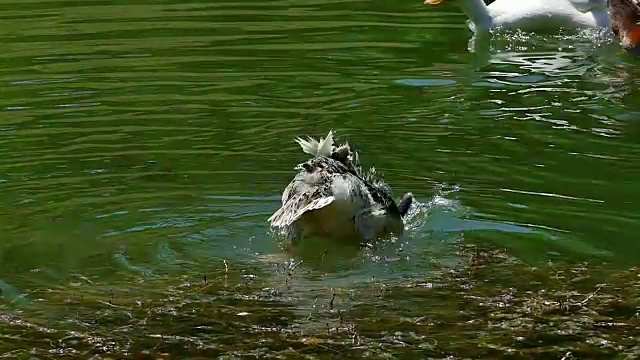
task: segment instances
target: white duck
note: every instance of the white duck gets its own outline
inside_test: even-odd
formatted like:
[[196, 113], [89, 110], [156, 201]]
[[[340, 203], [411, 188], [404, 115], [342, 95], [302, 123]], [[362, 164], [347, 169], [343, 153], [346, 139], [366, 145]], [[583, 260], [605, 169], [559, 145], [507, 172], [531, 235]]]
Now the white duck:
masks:
[[304, 152], [314, 157], [294, 167], [298, 172], [283, 192], [282, 205], [268, 220], [273, 230], [280, 230], [292, 243], [302, 237], [309, 236], [346, 240], [351, 239], [359, 239], [361, 244], [367, 246], [376, 238], [393, 234], [402, 235], [404, 228], [403, 219], [414, 199], [411, 193], [406, 194], [398, 205], [394, 200], [389, 186], [377, 176], [374, 167], [365, 173], [361, 169], [357, 153], [352, 152], [349, 145], [334, 146], [333, 131], [329, 131], [327, 137], [318, 141], [309, 137], [308, 141], [298, 138], [296, 140]]
[[606, 27], [610, 27], [610, 21], [606, 7], [606, 0], [496, 0], [487, 5], [481, 0], [425, 0], [424, 3], [430, 5], [436, 5], [447, 2], [457, 5], [468, 16], [470, 29], [474, 32], [488, 31], [497, 28], [534, 32], [539, 31], [555, 31], [561, 29], [580, 29]]

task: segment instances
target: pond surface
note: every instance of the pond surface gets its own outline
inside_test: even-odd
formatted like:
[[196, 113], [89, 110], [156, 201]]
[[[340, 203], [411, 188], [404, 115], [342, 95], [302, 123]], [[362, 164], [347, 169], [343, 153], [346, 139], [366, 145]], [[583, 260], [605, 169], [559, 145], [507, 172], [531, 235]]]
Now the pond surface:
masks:
[[[536, 267], [549, 261], [606, 263], [620, 269], [640, 264], [640, 186], [640, 133], [639, 60], [626, 55], [608, 33], [504, 34], [473, 41], [462, 14], [454, 7], [427, 8], [421, 1], [147, 1], [26, 1], [0, 2], [2, 51], [0, 55], [0, 215], [0, 284], [3, 312], [23, 317], [23, 322], [67, 333], [119, 296], [142, 299], [160, 298], [161, 291], [188, 280], [224, 290], [225, 273], [237, 283], [277, 299], [254, 307], [269, 312], [271, 306], [286, 309], [288, 319], [300, 315], [302, 324], [320, 296], [327, 303], [336, 289], [368, 288], [370, 293], [378, 292], [378, 280], [388, 285], [429, 278], [437, 269], [460, 260], [456, 244], [477, 243], [508, 249], [510, 255]], [[382, 172], [397, 197], [410, 190], [420, 203], [412, 212], [407, 240], [386, 243], [372, 254], [336, 244], [310, 244], [293, 255], [270, 233], [265, 219], [279, 207], [282, 191], [305, 156], [293, 139], [299, 135], [324, 136], [330, 128], [360, 151], [361, 160]], [[28, 338], [42, 339], [10, 321], [6, 325], [19, 335], [0, 341], [16, 352], [27, 348]], [[427, 307], [424, 297], [399, 298], [397, 315]], [[33, 356], [63, 356], [47, 341], [28, 345]], [[219, 328], [209, 341], [234, 341], [240, 333]], [[225, 307], [233, 316], [244, 313], [233, 301], [220, 305], [213, 290], [210, 306]], [[295, 267], [295, 285], [284, 296], [279, 289]], [[156, 326], [171, 334], [172, 314]], [[197, 332], [200, 327], [186, 318], [176, 324]], [[112, 330], [124, 326], [120, 318], [104, 326]], [[85, 301], [66, 301], [80, 292]], [[140, 336], [151, 336], [151, 330], [140, 327]], [[373, 320], [376, 312], [357, 315]]]

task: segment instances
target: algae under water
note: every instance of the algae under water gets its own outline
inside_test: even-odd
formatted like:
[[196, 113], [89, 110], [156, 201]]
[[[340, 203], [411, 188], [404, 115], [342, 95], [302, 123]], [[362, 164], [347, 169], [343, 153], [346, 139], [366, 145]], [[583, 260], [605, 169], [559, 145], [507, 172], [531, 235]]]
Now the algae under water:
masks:
[[[613, 271], [605, 266], [573, 265], [560, 262], [534, 267], [511, 256], [506, 251], [459, 244], [461, 261], [453, 266], [435, 265], [434, 275], [421, 280], [411, 279], [386, 283], [372, 279], [368, 285], [345, 288], [317, 288], [314, 302], [306, 301], [296, 283], [299, 267], [268, 280], [219, 264], [214, 274], [185, 276], [174, 279], [122, 279], [129, 285], [118, 291], [78, 276], [75, 288], [43, 288], [29, 293], [30, 297], [46, 304], [35, 312], [27, 307], [11, 311], [5, 305], [1, 317], [0, 352], [6, 357], [51, 357], [58, 356], [99, 359], [132, 357], [139, 358], [321, 358], [335, 356], [342, 358], [524, 359], [539, 358], [631, 359], [640, 355], [640, 268]], [[46, 316], [46, 306], [66, 306], [66, 316]]]

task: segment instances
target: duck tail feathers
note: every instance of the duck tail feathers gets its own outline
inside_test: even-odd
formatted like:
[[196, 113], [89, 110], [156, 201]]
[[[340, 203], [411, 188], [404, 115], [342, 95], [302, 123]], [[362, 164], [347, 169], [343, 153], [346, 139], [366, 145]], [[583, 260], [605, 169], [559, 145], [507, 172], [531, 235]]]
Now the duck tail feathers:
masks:
[[295, 140], [301, 147], [304, 152], [315, 157], [330, 157], [334, 146], [333, 134], [333, 130], [330, 130], [328, 134], [325, 138], [321, 138], [319, 141], [308, 136], [306, 140], [298, 137]]
[[407, 192], [409, 193], [406, 193], [398, 204], [397, 207], [400, 214], [403, 217], [407, 214], [413, 202], [413, 196], [411, 192]]

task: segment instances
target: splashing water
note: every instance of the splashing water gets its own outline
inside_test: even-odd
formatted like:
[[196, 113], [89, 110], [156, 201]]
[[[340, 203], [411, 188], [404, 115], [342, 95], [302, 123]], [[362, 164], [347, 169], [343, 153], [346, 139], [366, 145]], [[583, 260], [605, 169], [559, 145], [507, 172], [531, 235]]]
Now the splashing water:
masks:
[[443, 211], [457, 214], [461, 211], [466, 214], [466, 208], [461, 205], [459, 201], [449, 198], [450, 195], [460, 191], [460, 187], [458, 185], [450, 186], [446, 184], [438, 184], [433, 191], [434, 194], [430, 200], [424, 203], [421, 202], [417, 199], [415, 199], [405, 219], [406, 223], [405, 228], [411, 233], [416, 232], [423, 228], [429, 219], [429, 216], [436, 211]]
[[489, 35], [485, 34], [476, 34], [469, 39], [467, 50], [472, 53], [477, 53], [481, 55], [488, 53], [533, 52], [543, 49], [549, 51], [548, 43], [552, 43], [557, 44], [556, 51], [571, 51], [579, 50], [591, 52], [601, 47], [614, 42], [614, 36], [610, 29], [603, 28], [595, 29], [584, 29], [576, 31], [560, 31], [556, 33], [548, 34], [541, 34], [533, 32], [525, 32], [521, 30], [502, 29], [498, 28], [493, 30]]

